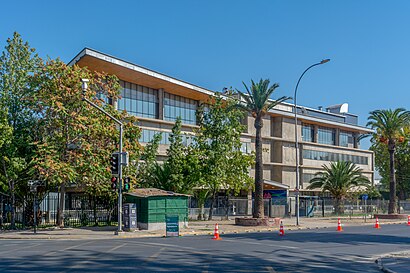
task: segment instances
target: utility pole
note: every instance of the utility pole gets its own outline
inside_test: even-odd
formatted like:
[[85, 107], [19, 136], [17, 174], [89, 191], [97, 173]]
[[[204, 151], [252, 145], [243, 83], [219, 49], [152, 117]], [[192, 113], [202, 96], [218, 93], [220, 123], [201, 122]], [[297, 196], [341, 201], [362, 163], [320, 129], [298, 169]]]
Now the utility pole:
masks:
[[118, 178], [118, 228], [115, 233], [116, 235], [120, 234], [123, 230], [122, 229], [122, 166], [127, 164], [126, 160], [123, 159], [127, 157], [123, 152], [123, 123], [117, 119], [100, 107], [86, 98], [85, 94], [87, 90], [89, 79], [81, 79], [82, 83], [82, 92], [83, 90], [82, 100], [86, 102], [107, 116], [116, 123], [119, 127], [120, 138], [119, 139], [119, 159], [120, 165], [119, 163]]

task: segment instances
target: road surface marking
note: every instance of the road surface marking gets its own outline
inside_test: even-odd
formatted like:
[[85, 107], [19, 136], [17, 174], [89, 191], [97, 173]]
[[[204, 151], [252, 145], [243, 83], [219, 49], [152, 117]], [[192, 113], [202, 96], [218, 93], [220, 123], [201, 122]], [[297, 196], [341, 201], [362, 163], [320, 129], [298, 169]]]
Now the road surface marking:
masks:
[[209, 253], [199, 251], [195, 248], [176, 245], [170, 244], [156, 243], [140, 242], [139, 242], [135, 244], [137, 245], [141, 245], [154, 246], [160, 246], [168, 248], [173, 248], [173, 251], [183, 251], [192, 253], [197, 254], [209, 255]]
[[63, 252], [71, 249], [79, 247], [92, 243], [94, 241], [89, 241], [87, 242], [75, 245], [70, 246], [63, 249], [60, 249], [55, 251], [51, 251], [44, 254], [41, 255], [43, 256], [49, 256], [55, 254], [59, 252]]
[[269, 273], [276, 273], [276, 272], [273, 268], [268, 266], [268, 267], [265, 268], [267, 269]]
[[42, 244], [32, 244], [34, 245], [27, 246], [20, 248], [16, 249], [12, 249], [3, 251], [0, 252], [0, 254], [11, 252], [16, 252], [21, 250], [30, 248], [35, 247], [40, 245]]
[[159, 250], [159, 251], [148, 257], [145, 261], [146, 262], [151, 262], [153, 261], [160, 256], [161, 252], [167, 248], [163, 247]]
[[113, 248], [112, 248], [105, 253], [109, 253], [118, 249], [128, 244], [126, 243], [123, 244], [118, 246], [117, 246]]
[[[242, 241], [239, 243], [243, 243], [255, 245], [259, 245], [275, 247], [281, 248], [292, 249], [299, 249], [299, 247], [286, 246], [282, 245], [277, 245], [279, 244], [272, 245], [264, 243], [258, 242]], [[237, 240], [225, 239], [224, 240], [224, 241], [233, 242], [238, 242]]]
[[[127, 245], [127, 243], [123, 243], [123, 244], [116, 246], [104, 252], [101, 252], [95, 255], [87, 260], [83, 260], [71, 266], [67, 269], [63, 271], [60, 271], [60, 273], [64, 273], [69, 272], [73, 270], [78, 268], [80, 266], [89, 263], [93, 261], [98, 257], [105, 254], [110, 253], [126, 245]], [[78, 246], [80, 246], [79, 244]], [[79, 270], [78, 272], [80, 272]]]

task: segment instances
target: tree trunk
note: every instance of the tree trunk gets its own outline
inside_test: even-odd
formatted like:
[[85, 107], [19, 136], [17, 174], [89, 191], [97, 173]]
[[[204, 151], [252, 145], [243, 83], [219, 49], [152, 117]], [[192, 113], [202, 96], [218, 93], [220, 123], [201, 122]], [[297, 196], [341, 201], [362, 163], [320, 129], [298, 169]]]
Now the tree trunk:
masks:
[[229, 218], [229, 210], [230, 208], [229, 203], [230, 199], [230, 195], [228, 192], [226, 198], [225, 202], [226, 201], [224, 205], [225, 213], [225, 220], [228, 220]]
[[397, 208], [396, 203], [397, 203], [396, 192], [396, 188], [395, 167], [394, 157], [395, 149], [395, 144], [390, 141], [392, 140], [389, 140], [388, 149], [390, 157], [390, 188], [389, 186], [390, 194], [390, 198], [389, 203], [388, 214], [393, 214], [397, 212]]
[[11, 203], [10, 213], [11, 215], [10, 227], [11, 229], [15, 229], [16, 228], [15, 223], [15, 185], [14, 180], [10, 179], [9, 179], [7, 171], [5, 161], [3, 156], [2, 158], [2, 163], [5, 177], [8, 182], [10, 191]]
[[205, 220], [204, 207], [204, 199], [203, 201], [201, 197], [198, 197], [199, 215], [198, 213], [197, 221], [198, 220]]
[[57, 226], [59, 226], [61, 228], [65, 227], [64, 226], [64, 222], [65, 198], [65, 187], [64, 182], [60, 187], [60, 194], [58, 210], [57, 215], [58, 213]]
[[204, 206], [205, 205], [201, 204], [199, 206], [199, 212], [197, 218], [197, 220], [205, 220], [203, 216], [204, 216]]
[[0, 230], [3, 226], [3, 196], [0, 192]]
[[93, 197], [93, 210], [94, 222], [94, 226], [98, 226], [97, 208], [97, 199], [95, 195]]
[[255, 149], [256, 156], [255, 163], [255, 197], [253, 215], [254, 218], [263, 218], [264, 216], [263, 190], [263, 170], [262, 147], [262, 139], [261, 132], [263, 125], [262, 116], [258, 115], [255, 119], [254, 126], [256, 130]]
[[344, 207], [342, 201], [342, 199], [340, 198], [335, 198], [335, 213], [336, 215], [340, 215], [344, 213]]
[[10, 181], [10, 185], [11, 203], [11, 223], [11, 229], [15, 229], [16, 227], [16, 223], [15, 206], [16, 202], [15, 201], [15, 185], [14, 180], [12, 180]]
[[208, 221], [211, 220], [212, 220], [213, 216], [213, 212], [214, 204], [216, 197], [216, 191], [214, 191], [212, 192], [211, 201], [210, 208], [209, 212]]

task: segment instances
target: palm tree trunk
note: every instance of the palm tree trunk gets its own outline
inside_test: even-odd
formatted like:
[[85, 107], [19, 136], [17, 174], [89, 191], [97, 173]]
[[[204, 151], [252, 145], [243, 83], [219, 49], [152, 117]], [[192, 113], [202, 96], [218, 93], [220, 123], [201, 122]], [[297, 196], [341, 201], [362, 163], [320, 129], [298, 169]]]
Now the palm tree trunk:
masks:
[[343, 214], [344, 212], [344, 207], [342, 201], [343, 200], [339, 197], [336, 197], [335, 202], [335, 214], [338, 215], [338, 216]]
[[390, 157], [390, 188], [389, 186], [390, 192], [390, 198], [389, 203], [388, 214], [393, 214], [397, 212], [396, 205], [397, 201], [396, 194], [396, 185], [395, 170], [394, 155], [395, 149], [395, 145], [389, 143], [388, 149]]
[[255, 198], [253, 214], [253, 218], [263, 218], [264, 216], [263, 190], [263, 170], [262, 147], [262, 138], [261, 133], [263, 125], [262, 116], [258, 115], [255, 119], [254, 126], [256, 130], [255, 149], [256, 154], [255, 165]]

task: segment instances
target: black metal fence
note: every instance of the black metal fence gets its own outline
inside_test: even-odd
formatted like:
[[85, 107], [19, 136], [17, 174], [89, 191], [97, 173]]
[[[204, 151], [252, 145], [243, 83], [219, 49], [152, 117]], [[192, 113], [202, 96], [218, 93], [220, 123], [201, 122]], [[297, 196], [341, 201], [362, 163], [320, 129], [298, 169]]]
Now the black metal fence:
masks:
[[[332, 198], [312, 197], [305, 196], [300, 198], [299, 209], [299, 215], [302, 217], [329, 217], [333, 216], [368, 217], [373, 217], [374, 214], [383, 213], [387, 213], [389, 200], [374, 199], [362, 200], [363, 199], [351, 200], [343, 200], [338, 211], [336, 211], [336, 200]], [[213, 214], [216, 217], [250, 216], [252, 213], [253, 200], [249, 200], [246, 198], [235, 197], [228, 200], [224, 199], [216, 199]], [[272, 217], [293, 217], [296, 215], [295, 208], [295, 197], [286, 197], [288, 198], [264, 199], [264, 215]], [[209, 202], [205, 203], [205, 208], [197, 208], [195, 200], [191, 200], [189, 210], [189, 217], [192, 221], [198, 219], [199, 214], [205, 215], [205, 220], [209, 214]], [[410, 214], [410, 201], [404, 201], [402, 200], [397, 203], [398, 212], [404, 214]]]
[[[97, 197], [81, 194], [66, 193], [65, 197], [63, 218], [65, 227], [95, 226], [116, 225], [117, 217], [118, 213], [117, 208], [117, 200], [111, 200], [107, 198]], [[34, 195], [30, 195], [23, 198], [16, 197], [14, 209], [15, 218], [14, 227], [12, 221], [12, 202], [10, 196], [0, 195], [0, 229], [23, 229], [32, 227], [34, 224]], [[36, 222], [38, 227], [48, 227], [57, 225], [57, 221], [59, 206], [59, 194], [51, 192], [36, 200]]]
[[90, 226], [95, 226], [116, 225], [118, 217], [117, 200], [112, 200], [105, 198], [99, 197], [87, 196], [80, 194], [72, 194], [66, 196], [66, 200], [64, 214], [64, 225], [69, 227]]

